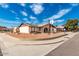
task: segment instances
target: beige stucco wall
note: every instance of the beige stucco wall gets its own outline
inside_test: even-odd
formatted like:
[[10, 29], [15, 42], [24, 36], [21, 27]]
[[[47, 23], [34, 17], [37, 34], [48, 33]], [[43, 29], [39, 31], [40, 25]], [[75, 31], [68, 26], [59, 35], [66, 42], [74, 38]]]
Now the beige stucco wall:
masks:
[[16, 33], [17, 31], [16, 32], [17, 27], [14, 27], [13, 32]]
[[30, 33], [30, 29], [29, 26], [23, 26], [25, 27], [20, 27], [19, 29], [21, 34], [22, 33]]

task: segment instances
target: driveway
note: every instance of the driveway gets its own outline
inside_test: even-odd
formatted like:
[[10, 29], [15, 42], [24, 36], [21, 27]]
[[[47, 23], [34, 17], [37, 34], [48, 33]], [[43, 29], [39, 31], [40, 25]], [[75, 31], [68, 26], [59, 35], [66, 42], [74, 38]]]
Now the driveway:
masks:
[[[51, 51], [53, 50], [65, 42], [69, 40], [67, 37], [71, 37], [70, 38], [79, 33], [69, 33], [67, 34], [69, 35], [58, 38], [50, 40], [40, 41], [23, 41], [8, 35], [4, 33], [0, 33], [0, 39], [1, 45], [1, 49], [3, 56], [43, 56], [47, 54]], [[51, 44], [46, 44], [49, 43]], [[66, 38], [65, 39], [65, 37], [66, 37]], [[41, 43], [42, 43], [42, 44], [41, 45]], [[44, 43], [44, 44], [43, 45], [43, 43]]]

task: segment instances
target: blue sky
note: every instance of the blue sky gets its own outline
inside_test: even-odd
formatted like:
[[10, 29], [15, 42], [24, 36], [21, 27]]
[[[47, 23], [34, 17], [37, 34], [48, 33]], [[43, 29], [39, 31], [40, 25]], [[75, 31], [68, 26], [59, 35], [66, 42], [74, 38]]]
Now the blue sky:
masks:
[[50, 23], [54, 25], [59, 25], [57, 26], [65, 24], [68, 19], [72, 19], [77, 18], [79, 19], [79, 4], [75, 3], [34, 3], [36, 4], [32, 3], [3, 3], [1, 4], [0, 2], [0, 26], [13, 27], [20, 25], [22, 22], [25, 23], [35, 24], [39, 24], [48, 23], [49, 19], [50, 21]]

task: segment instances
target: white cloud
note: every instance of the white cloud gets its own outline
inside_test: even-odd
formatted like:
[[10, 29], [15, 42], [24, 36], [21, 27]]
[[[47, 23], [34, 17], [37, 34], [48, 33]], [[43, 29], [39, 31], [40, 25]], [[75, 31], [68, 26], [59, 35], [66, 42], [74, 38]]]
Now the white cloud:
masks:
[[20, 18], [18, 17], [15, 18], [18, 20], [20, 20]]
[[60, 19], [62, 20], [52, 20], [51, 19], [50, 24], [59, 23], [64, 21], [64, 19]]
[[10, 10], [12, 13], [17, 14], [15, 11], [11, 10]]
[[30, 24], [32, 22], [27, 19], [29, 18], [24, 18], [22, 19], [25, 23], [29, 23]]
[[24, 3], [19, 4], [24, 7], [27, 5]]
[[[67, 9], [63, 9], [61, 10], [56, 14], [46, 19], [44, 19], [44, 23], [46, 21], [47, 23], [49, 19], [52, 24], [55, 23], [55, 19], [58, 19], [65, 15], [73, 9], [71, 8]], [[57, 22], [62, 22], [64, 20], [57, 20]]]
[[20, 20], [20, 16], [19, 18], [17, 12], [13, 11], [15, 10], [10, 10], [11, 13], [15, 14], [16, 18], [15, 16], [15, 19]]
[[29, 21], [33, 24], [38, 24], [39, 22], [37, 18], [33, 16], [30, 16], [31, 21]]
[[55, 20], [55, 22], [63, 22], [65, 20], [63, 19], [59, 20]]
[[31, 22], [29, 21], [27, 21], [25, 22], [31, 24]]
[[8, 4], [4, 3], [0, 3], [0, 6], [3, 8], [8, 8], [10, 6]]
[[28, 19], [27, 18], [23, 18], [24, 21], [28, 21]]
[[38, 18], [31, 16], [30, 15], [30, 19], [36, 20]]
[[21, 22], [17, 21], [11, 21], [3, 19], [0, 19], [0, 22], [12, 24], [19, 24]]
[[73, 3], [70, 5], [74, 6], [78, 6], [79, 4], [79, 3]]
[[63, 16], [69, 12], [70, 12], [72, 8], [68, 8], [70, 9], [63, 9], [61, 10], [56, 14], [49, 18], [50, 19], [57, 19]]
[[23, 16], [27, 16], [27, 13], [25, 11], [21, 11], [21, 13]]
[[39, 14], [42, 13], [42, 12], [44, 9], [41, 3], [37, 3], [39, 4], [32, 4], [30, 7], [35, 14]]

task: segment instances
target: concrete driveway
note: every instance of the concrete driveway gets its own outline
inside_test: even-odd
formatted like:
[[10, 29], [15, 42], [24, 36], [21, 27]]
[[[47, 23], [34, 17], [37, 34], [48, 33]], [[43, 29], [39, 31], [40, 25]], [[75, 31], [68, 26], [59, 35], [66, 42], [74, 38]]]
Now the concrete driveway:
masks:
[[[53, 50], [65, 42], [69, 40], [70, 39], [66, 37], [69, 37], [71, 38], [75, 35], [79, 33], [69, 33], [67, 34], [69, 35], [58, 38], [50, 40], [42, 41], [22, 41], [16, 38], [10, 36], [4, 33], [0, 33], [0, 40], [1, 44], [0, 45], [1, 45], [1, 49], [3, 56], [43, 56], [47, 54], [51, 51]], [[50, 44], [39, 44], [41, 43], [52, 43]]]

